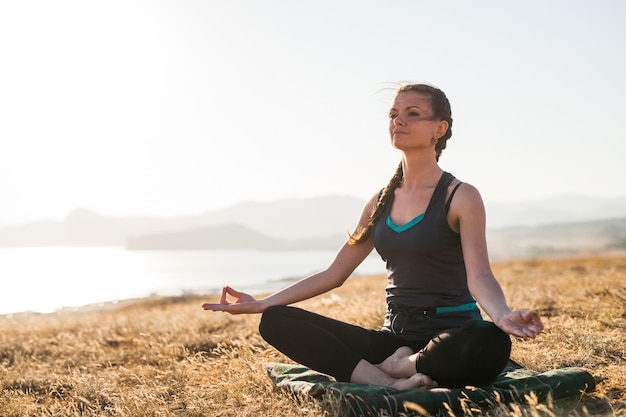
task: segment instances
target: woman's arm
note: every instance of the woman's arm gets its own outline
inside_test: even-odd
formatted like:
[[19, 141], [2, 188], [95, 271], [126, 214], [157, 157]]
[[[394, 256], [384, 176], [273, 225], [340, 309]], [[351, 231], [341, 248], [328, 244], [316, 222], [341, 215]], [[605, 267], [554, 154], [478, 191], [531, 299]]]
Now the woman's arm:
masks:
[[[253, 313], [260, 313], [268, 307], [275, 305], [287, 305], [308, 299], [324, 293], [342, 285], [364, 259], [369, 255], [373, 248], [373, 239], [371, 235], [368, 240], [359, 244], [350, 245], [346, 242], [338, 252], [333, 261], [325, 270], [311, 275], [263, 299], [257, 300], [247, 294], [239, 292], [229, 287], [224, 287], [220, 301], [216, 304], [207, 303], [203, 305], [204, 310], [223, 311], [234, 314]], [[378, 193], [367, 202], [362, 211], [359, 221], [359, 225], [366, 226], [371, 212], [378, 198]], [[234, 302], [228, 302], [228, 296], [234, 297]]]
[[454, 228], [460, 233], [469, 289], [476, 300], [493, 321], [497, 325], [504, 331], [513, 335], [523, 337], [534, 337], [543, 330], [543, 325], [537, 313], [524, 310], [511, 311], [507, 303], [502, 289], [492, 271], [489, 261], [486, 240], [486, 218], [484, 205], [481, 196], [475, 187], [464, 183], [459, 189], [451, 203], [449, 217]]

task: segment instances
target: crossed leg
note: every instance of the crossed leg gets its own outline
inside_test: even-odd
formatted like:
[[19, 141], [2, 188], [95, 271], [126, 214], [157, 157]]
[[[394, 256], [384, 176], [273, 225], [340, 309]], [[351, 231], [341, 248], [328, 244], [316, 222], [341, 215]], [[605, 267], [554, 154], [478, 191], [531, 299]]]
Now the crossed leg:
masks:
[[416, 372], [414, 367], [411, 375], [403, 376], [390, 375], [384, 371], [377, 365], [372, 364], [365, 360], [361, 360], [354, 369], [350, 378], [350, 382], [367, 384], [371, 384], [390, 387], [400, 390], [404, 390], [422, 388], [432, 388], [437, 386], [437, 382], [426, 375]]
[[264, 311], [259, 327], [260, 333], [265, 340], [291, 359], [306, 366], [333, 376], [338, 380], [392, 387], [398, 389], [427, 388], [437, 385], [429, 376], [417, 372], [414, 366], [412, 374], [402, 375], [390, 375], [374, 363], [382, 362], [401, 345], [400, 341], [391, 335], [359, 327], [297, 308], [286, 306], [273, 306]]
[[511, 348], [511, 342], [509, 336], [490, 322], [479, 320], [470, 320], [460, 328], [443, 331], [433, 338], [424, 348], [417, 352], [406, 346], [400, 348], [376, 366], [384, 373], [395, 378], [409, 377], [417, 372], [423, 372], [438, 382], [441, 386], [454, 387], [469, 385], [480, 385], [490, 382], [502, 371], [508, 362]]
[[408, 377], [416, 373], [416, 363], [415, 363], [417, 356], [413, 350], [406, 346], [404, 346], [397, 349], [392, 355], [388, 357], [382, 362], [376, 365], [381, 371], [390, 376], [397, 378]]

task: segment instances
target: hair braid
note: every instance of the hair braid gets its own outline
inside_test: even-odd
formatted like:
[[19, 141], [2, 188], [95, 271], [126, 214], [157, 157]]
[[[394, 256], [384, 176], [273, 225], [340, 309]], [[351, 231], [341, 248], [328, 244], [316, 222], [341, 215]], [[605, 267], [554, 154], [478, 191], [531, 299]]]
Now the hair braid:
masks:
[[359, 225], [354, 233], [349, 236], [349, 245], [358, 244], [364, 242], [369, 237], [374, 226], [385, 210], [389, 201], [395, 190], [401, 184], [403, 177], [403, 172], [402, 163], [400, 163], [397, 168], [395, 173], [386, 186], [381, 191], [375, 207], [372, 211], [367, 226], [363, 226]]

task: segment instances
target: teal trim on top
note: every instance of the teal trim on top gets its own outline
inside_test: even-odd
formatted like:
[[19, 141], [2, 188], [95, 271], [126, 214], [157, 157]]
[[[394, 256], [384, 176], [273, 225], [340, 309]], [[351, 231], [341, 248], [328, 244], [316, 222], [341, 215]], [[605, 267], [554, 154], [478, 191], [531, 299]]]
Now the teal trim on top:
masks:
[[472, 302], [465, 304], [456, 306], [446, 307], [437, 307], [436, 310], [436, 314], [442, 314], [456, 312], [460, 312], [476, 310], [478, 309], [477, 304], [476, 302]]
[[386, 223], [391, 229], [399, 233], [400, 233], [409, 229], [418, 223], [424, 218], [424, 214], [421, 214], [402, 226], [400, 226], [396, 224], [391, 220], [390, 216], [387, 216]]

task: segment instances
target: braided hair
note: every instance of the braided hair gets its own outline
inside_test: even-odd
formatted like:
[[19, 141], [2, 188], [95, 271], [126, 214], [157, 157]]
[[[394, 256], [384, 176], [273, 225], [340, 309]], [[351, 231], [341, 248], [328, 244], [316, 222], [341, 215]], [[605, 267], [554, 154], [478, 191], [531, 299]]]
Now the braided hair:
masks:
[[[444, 134], [437, 141], [435, 147], [437, 162], [442, 152], [446, 147], [447, 141], [452, 135], [452, 124], [451, 107], [448, 99], [443, 91], [435, 87], [425, 84], [408, 84], [399, 88], [396, 93], [396, 96], [405, 92], [414, 92], [423, 94], [429, 98], [434, 119], [445, 120], [448, 124], [448, 128]], [[352, 245], [361, 243], [367, 240], [371, 233], [374, 226], [385, 210], [395, 190], [401, 185], [403, 177], [403, 168], [401, 162], [397, 168], [395, 173], [387, 185], [381, 190], [376, 204], [370, 216], [367, 226], [363, 226], [359, 225], [354, 233], [350, 234], [348, 242]]]

